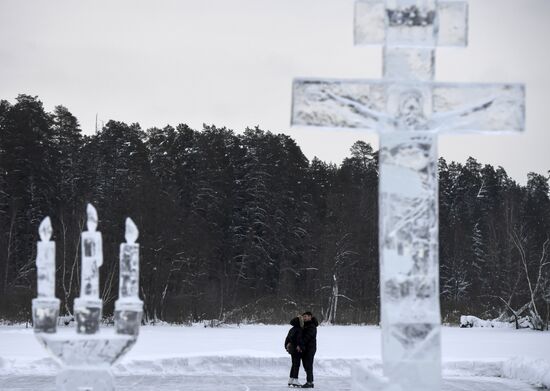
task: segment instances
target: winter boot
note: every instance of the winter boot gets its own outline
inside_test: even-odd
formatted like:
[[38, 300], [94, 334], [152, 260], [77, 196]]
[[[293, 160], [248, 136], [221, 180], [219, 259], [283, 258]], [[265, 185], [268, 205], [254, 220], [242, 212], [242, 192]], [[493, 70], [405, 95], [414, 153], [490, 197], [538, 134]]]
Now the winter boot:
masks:
[[305, 384], [300, 387], [302, 388], [314, 388], [314, 384], [311, 382], [306, 382]]
[[294, 387], [298, 387], [301, 388], [302, 386], [302, 385], [297, 378], [291, 378], [289, 381], [289, 388], [290, 386]]

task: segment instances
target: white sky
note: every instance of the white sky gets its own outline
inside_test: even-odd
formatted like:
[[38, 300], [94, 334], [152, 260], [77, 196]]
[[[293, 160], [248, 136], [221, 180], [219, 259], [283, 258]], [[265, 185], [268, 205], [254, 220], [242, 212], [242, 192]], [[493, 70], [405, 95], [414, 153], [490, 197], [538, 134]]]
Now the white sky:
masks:
[[[305, 129], [289, 129], [292, 77], [377, 78], [381, 76], [381, 48], [353, 47], [353, 0], [48, 0], [0, 0], [0, 98], [12, 101], [20, 93], [38, 95], [48, 111], [58, 104], [64, 104], [80, 121], [84, 132], [93, 133], [96, 113], [105, 121], [109, 119], [140, 123], [143, 128], [186, 123], [197, 130], [205, 123], [226, 126], [240, 132], [247, 126], [260, 125], [263, 129], [286, 133], [295, 138], [308, 158], [315, 156], [338, 163], [349, 154], [349, 148], [357, 138], [376, 143], [376, 136], [350, 131], [333, 132]], [[470, 155], [485, 163], [503, 166], [511, 176], [523, 183], [529, 170], [546, 174], [550, 167], [547, 100], [550, 89], [550, 0], [470, 0], [470, 43], [467, 49], [440, 48], [437, 55], [437, 80], [465, 82], [524, 82], [527, 86], [527, 132], [521, 135], [477, 135], [443, 136], [440, 143], [440, 154], [450, 160], [464, 161]]]

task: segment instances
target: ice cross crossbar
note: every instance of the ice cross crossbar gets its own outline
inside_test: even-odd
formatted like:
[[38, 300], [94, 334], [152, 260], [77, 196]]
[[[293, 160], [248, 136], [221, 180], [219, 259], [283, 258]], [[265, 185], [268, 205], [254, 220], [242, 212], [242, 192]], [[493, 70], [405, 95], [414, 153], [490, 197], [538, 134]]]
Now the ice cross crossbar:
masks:
[[[467, 33], [467, 4], [463, 1], [412, 0], [358, 0], [356, 4], [355, 39], [357, 44], [383, 43], [383, 80], [336, 80], [296, 79], [293, 86], [292, 125], [340, 129], [374, 130], [380, 134], [379, 168], [379, 235], [382, 347], [384, 375], [394, 391], [435, 391], [441, 388], [441, 361], [439, 292], [437, 135], [442, 132], [477, 132], [494, 133], [523, 131], [525, 122], [524, 87], [519, 84], [465, 84], [433, 82], [435, 71], [435, 47], [439, 45], [465, 46]], [[370, 384], [354, 385], [354, 391], [382, 390], [384, 382], [374, 381]], [[356, 378], [372, 379], [370, 375]]]
[[383, 80], [296, 79], [293, 86], [292, 125], [313, 126], [322, 128], [359, 129], [376, 131], [381, 133], [424, 132], [432, 133], [449, 132], [515, 132], [522, 131], [524, 127], [524, 86], [520, 84], [469, 84]]

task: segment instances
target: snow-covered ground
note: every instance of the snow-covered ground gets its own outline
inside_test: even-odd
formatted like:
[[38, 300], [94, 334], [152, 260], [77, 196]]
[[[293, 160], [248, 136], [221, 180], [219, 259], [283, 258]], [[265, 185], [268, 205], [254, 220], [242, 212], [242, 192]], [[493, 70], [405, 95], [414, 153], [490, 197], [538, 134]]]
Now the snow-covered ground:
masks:
[[[207, 328], [197, 325], [192, 327], [160, 326], [143, 327], [137, 343], [127, 356], [115, 366], [114, 372], [117, 378], [124, 379], [129, 375], [144, 389], [155, 384], [163, 388], [153, 380], [162, 377], [168, 390], [170, 382], [183, 376], [190, 381], [205, 376], [212, 383], [224, 378], [224, 389], [254, 389], [258, 382], [267, 386], [264, 379], [271, 378], [274, 385], [283, 383], [289, 369], [289, 358], [282, 346], [288, 326], [250, 325], [238, 327]], [[503, 389], [518, 390], [527, 383], [550, 387], [550, 333], [525, 330], [480, 328], [466, 329], [444, 327], [442, 332], [444, 369], [446, 389], [455, 390], [470, 382], [485, 384], [478, 389]], [[325, 384], [334, 384], [345, 378], [338, 389], [349, 389], [350, 368], [359, 360], [366, 360], [374, 370], [380, 370], [380, 328], [371, 326], [325, 326], [318, 329], [318, 352], [315, 366], [317, 378], [323, 380]], [[0, 327], [0, 389], [17, 389], [14, 385], [40, 378], [44, 381], [43, 390], [53, 386], [53, 379], [58, 367], [33, 336], [32, 330], [21, 327]], [[477, 389], [471, 385], [468, 389]]]
[[[139, 391], [168, 391], [181, 390], [204, 391], [251, 391], [282, 390], [286, 389], [286, 378], [282, 377], [232, 376], [219, 376], [215, 375], [203, 376], [174, 375], [162, 376], [145, 376], [139, 375], [130, 377], [126, 376], [117, 376], [116, 381], [116, 389], [120, 391], [124, 390]], [[442, 391], [534, 391], [537, 389], [520, 381], [491, 377], [462, 377], [444, 377]], [[44, 391], [55, 391], [55, 379], [51, 376], [10, 376], [3, 381], [0, 375], [0, 390], [21, 391], [37, 390]], [[314, 389], [322, 391], [351, 391], [350, 378], [318, 376]]]

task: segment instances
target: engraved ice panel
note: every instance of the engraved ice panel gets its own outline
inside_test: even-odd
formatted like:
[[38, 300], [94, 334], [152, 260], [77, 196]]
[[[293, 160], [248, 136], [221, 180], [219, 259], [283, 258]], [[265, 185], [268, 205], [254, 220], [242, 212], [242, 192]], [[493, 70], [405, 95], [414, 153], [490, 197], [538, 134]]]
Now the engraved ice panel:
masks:
[[418, 2], [405, 0], [394, 1], [374, 0], [358, 0], [355, 5], [354, 36], [355, 45], [376, 45], [385, 44], [389, 46], [414, 47], [459, 46], [467, 46], [468, 24], [468, 4], [464, 1], [454, 0], [426, 1], [422, 0]]
[[137, 246], [133, 247], [127, 246], [121, 247], [120, 277], [119, 289], [120, 288], [119, 297], [138, 297], [138, 281], [137, 277], [138, 271], [138, 258], [139, 254]]
[[[329, 80], [318, 80], [296, 79], [293, 86], [292, 125], [308, 125], [322, 127], [366, 128], [375, 129], [379, 127], [380, 121], [376, 113], [385, 110], [386, 102], [386, 86], [384, 82], [365, 83], [358, 81], [345, 82]], [[349, 98], [351, 103], [346, 102]]]
[[387, 331], [383, 335], [383, 359], [384, 375], [401, 385], [401, 390], [414, 391], [441, 390], [441, 363], [439, 359], [440, 351], [440, 329], [439, 324], [421, 323], [406, 323], [387, 326]]
[[458, 46], [460, 47], [467, 46], [468, 42], [468, 4], [464, 1], [440, 1], [438, 7], [438, 46]]
[[354, 41], [356, 45], [378, 45], [384, 42], [385, 38], [385, 2], [380, 0], [360, 0], [355, 3]]
[[435, 47], [437, 43], [437, 22], [436, 18], [437, 14], [437, 4], [436, 0], [386, 0], [386, 33], [385, 42], [387, 46]]
[[412, 81], [416, 80], [421, 81], [429, 81], [433, 79], [435, 75], [435, 61], [434, 50], [430, 48], [417, 48], [395, 47], [385, 47], [384, 52], [384, 57], [383, 74], [385, 79], [404, 80]]
[[434, 124], [438, 130], [443, 131], [482, 132], [488, 131], [493, 132], [519, 132], [524, 130], [525, 124], [525, 86], [520, 84], [496, 84], [474, 83], [470, 84], [434, 83], [433, 94], [433, 111], [437, 116]]
[[525, 114], [525, 92], [523, 84], [467, 84], [410, 82], [400, 81], [398, 85], [394, 81], [360, 80], [320, 80], [296, 79], [293, 88], [293, 96], [292, 125], [304, 125], [333, 128], [358, 128], [382, 131], [399, 131], [408, 129], [438, 131], [474, 131], [515, 132], [524, 130]]

